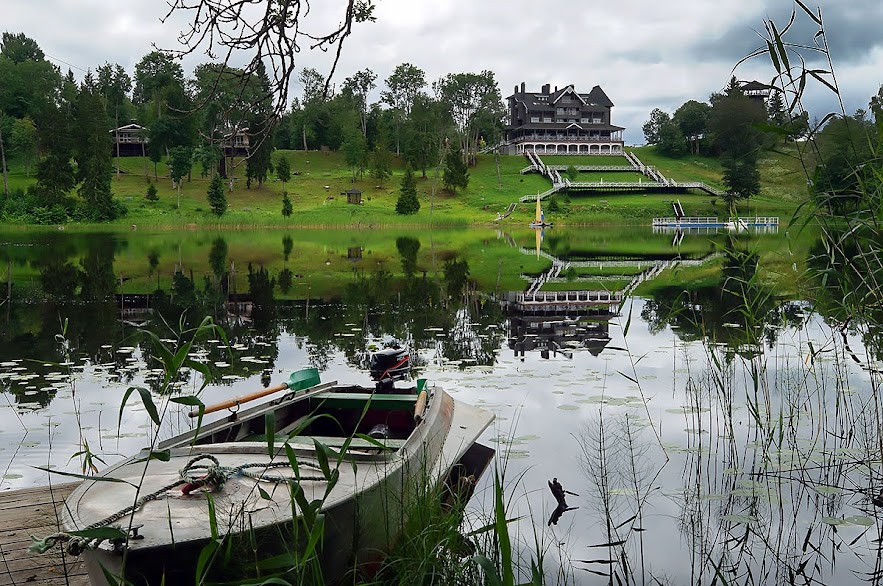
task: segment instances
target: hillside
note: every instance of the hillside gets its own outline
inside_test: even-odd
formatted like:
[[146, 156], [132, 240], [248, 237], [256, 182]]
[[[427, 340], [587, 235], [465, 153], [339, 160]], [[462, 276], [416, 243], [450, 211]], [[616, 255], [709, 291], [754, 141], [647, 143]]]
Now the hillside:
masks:
[[[286, 186], [295, 210], [288, 220], [281, 215], [282, 184], [274, 179], [261, 186], [246, 187], [244, 162], [235, 166], [232, 192], [227, 192], [229, 210], [220, 220], [211, 214], [205, 197], [209, 182], [196, 168], [182, 186], [180, 204], [164, 163], [157, 165], [155, 180], [153, 164], [141, 157], [120, 158], [120, 175], [112, 180], [114, 195], [126, 205], [130, 213], [118, 223], [177, 227], [185, 224], [242, 226], [272, 225], [331, 226], [458, 225], [492, 224], [518, 198], [548, 190], [550, 182], [537, 174], [520, 174], [528, 162], [521, 156], [500, 157], [499, 181], [493, 155], [479, 155], [477, 166], [470, 168], [469, 187], [454, 195], [442, 190], [440, 176], [433, 197], [434, 170], [429, 170], [425, 178], [417, 171], [420, 212], [410, 217], [393, 213], [404, 168], [402, 161], [394, 161], [394, 176], [381, 183], [366, 172], [353, 183], [353, 175], [339, 152], [276, 151], [274, 159], [284, 156], [290, 161], [293, 176]], [[644, 223], [654, 216], [671, 215], [671, 194], [561, 194], [544, 204], [547, 217], [554, 222], [570, 224], [610, 223]], [[796, 158], [787, 153], [767, 153], [761, 160], [762, 194], [744, 206], [746, 214], [786, 215], [803, 200], [806, 182]], [[660, 156], [652, 146], [633, 149], [645, 164], [656, 166], [665, 176], [680, 181], [701, 181], [721, 189], [721, 170], [716, 159], [693, 156], [676, 159]], [[726, 215], [723, 204], [707, 194], [677, 195], [689, 215]], [[612, 173], [580, 173], [579, 181], [638, 181], [638, 172]], [[615, 157], [546, 157], [551, 164], [617, 164]], [[22, 164], [11, 162], [10, 186], [14, 191], [35, 183], [34, 177], [26, 178]], [[502, 223], [520, 225], [530, 222], [535, 212], [532, 205], [520, 204]], [[348, 204], [344, 191], [354, 186], [362, 191], [362, 205]], [[160, 200], [152, 203], [143, 197], [150, 183], [156, 183]]]

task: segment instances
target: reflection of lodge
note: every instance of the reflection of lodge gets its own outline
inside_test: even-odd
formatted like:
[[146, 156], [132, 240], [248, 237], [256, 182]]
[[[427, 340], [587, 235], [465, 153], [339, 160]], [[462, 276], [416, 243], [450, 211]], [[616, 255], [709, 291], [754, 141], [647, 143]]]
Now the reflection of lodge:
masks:
[[618, 305], [623, 299], [623, 292], [574, 290], [572, 291], [558, 291], [512, 292], [508, 293], [503, 303], [505, 309], [519, 311], [534, 315], [552, 315], [564, 313], [585, 311], [607, 306]]
[[597, 308], [587, 311], [588, 315], [576, 318], [540, 316], [526, 314], [518, 312], [510, 313], [509, 322], [509, 336], [508, 347], [514, 351], [516, 356], [524, 356], [525, 352], [539, 349], [543, 358], [549, 358], [550, 353], [559, 352], [569, 356], [571, 350], [588, 350], [593, 356], [598, 356], [611, 340], [609, 333], [609, 320], [618, 315], [607, 308]]

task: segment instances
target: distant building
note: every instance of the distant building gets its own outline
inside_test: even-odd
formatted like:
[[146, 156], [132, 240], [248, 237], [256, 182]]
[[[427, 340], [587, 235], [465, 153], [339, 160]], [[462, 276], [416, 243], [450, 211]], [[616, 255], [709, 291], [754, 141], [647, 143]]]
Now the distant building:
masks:
[[623, 127], [612, 125], [611, 119], [612, 102], [599, 86], [594, 86], [589, 93], [578, 93], [572, 84], [552, 91], [549, 84], [543, 85], [540, 92], [526, 92], [524, 82], [508, 98], [509, 122], [506, 128], [507, 152], [511, 154], [521, 154], [531, 151], [541, 154], [600, 154], [621, 153], [623, 148]]
[[221, 147], [225, 157], [243, 156], [248, 156], [250, 144], [249, 137], [249, 128], [246, 127], [226, 132], [223, 136], [221, 142]]
[[146, 156], [147, 152], [147, 145], [149, 142], [148, 133], [148, 129], [137, 124], [132, 123], [109, 131], [113, 136], [112, 156]]
[[766, 103], [765, 102], [769, 97], [773, 88], [771, 86], [755, 80], [753, 81], [739, 81], [739, 88], [745, 96], [750, 99]]

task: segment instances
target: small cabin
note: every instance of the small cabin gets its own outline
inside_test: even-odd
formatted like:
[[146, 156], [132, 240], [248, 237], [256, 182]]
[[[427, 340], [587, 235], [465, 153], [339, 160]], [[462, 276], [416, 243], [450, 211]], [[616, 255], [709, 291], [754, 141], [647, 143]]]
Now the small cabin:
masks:
[[133, 123], [108, 131], [113, 137], [112, 156], [118, 156], [122, 157], [131, 156], [146, 156], [147, 145], [149, 141], [148, 134], [148, 128]]
[[356, 188], [352, 188], [341, 193], [346, 195], [348, 204], [356, 204], [358, 205], [362, 203], [362, 191]]
[[220, 146], [225, 157], [248, 157], [250, 147], [249, 128], [234, 128], [223, 133]]

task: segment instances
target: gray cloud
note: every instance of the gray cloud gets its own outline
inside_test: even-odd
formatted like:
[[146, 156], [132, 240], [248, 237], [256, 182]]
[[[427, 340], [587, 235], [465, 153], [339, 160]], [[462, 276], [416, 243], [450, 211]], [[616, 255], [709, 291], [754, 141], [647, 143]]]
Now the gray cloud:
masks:
[[[572, 0], [550, 0], [540, 3], [530, 0], [377, 0], [377, 23], [360, 25], [345, 46], [336, 78], [337, 83], [358, 69], [372, 68], [381, 83], [398, 64], [407, 61], [424, 69], [430, 82], [449, 72], [494, 70], [504, 97], [522, 80], [532, 89], [546, 83], [561, 86], [572, 82], [581, 90], [600, 84], [615, 104], [614, 123], [627, 127], [626, 141], [641, 142], [641, 126], [654, 106], [672, 111], [688, 99], [704, 100], [724, 86], [736, 61], [756, 47], [759, 41], [751, 29], [761, 29], [765, 16], [784, 23], [790, 11], [790, 2], [779, 0], [723, 0], [651, 2], [643, 0], [575, 4]], [[106, 61], [120, 63], [132, 73], [135, 63], [155, 45], [174, 49], [178, 31], [187, 23], [181, 15], [161, 25], [167, 4], [161, 0], [125, 2], [112, 0], [3, 0], [3, 29], [33, 36], [48, 55], [83, 69], [94, 68]], [[835, 60], [849, 111], [864, 106], [883, 80], [883, 37], [876, 29], [883, 20], [883, 7], [878, 0], [821, 0]], [[311, 4], [310, 25], [315, 31], [337, 22], [343, 0], [323, 0]], [[298, 63], [328, 72], [332, 58], [329, 53], [303, 51]], [[772, 70], [767, 62], [759, 61], [740, 67], [740, 78], [770, 79]], [[815, 109], [833, 105], [823, 92], [813, 90], [809, 100]], [[183, 62], [186, 73], [208, 57], [197, 53]], [[812, 33], [805, 18], [795, 33]]]

